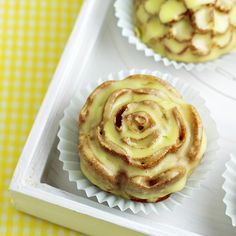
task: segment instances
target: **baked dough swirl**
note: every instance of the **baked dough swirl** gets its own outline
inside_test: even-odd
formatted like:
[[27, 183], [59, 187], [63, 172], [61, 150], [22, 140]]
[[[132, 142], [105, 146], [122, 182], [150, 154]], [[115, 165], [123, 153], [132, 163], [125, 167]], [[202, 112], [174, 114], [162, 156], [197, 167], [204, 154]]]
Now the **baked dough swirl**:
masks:
[[187, 62], [203, 62], [215, 59], [229, 52], [236, 50], [236, 0], [134, 0], [134, 21], [136, 34], [142, 42], [159, 54], [172, 60]]
[[81, 169], [84, 174], [93, 184], [106, 191], [122, 197], [128, 199], [145, 202], [156, 202], [164, 199], [174, 192], [179, 191], [185, 186], [188, 177], [199, 163], [203, 155], [206, 148], [206, 137], [201, 120], [197, 111], [192, 105], [186, 103], [178, 92], [168, 83], [158, 78], [148, 75], [132, 75], [121, 81], [109, 81], [105, 82], [96, 88], [88, 98], [80, 113], [79, 121], [80, 133], [80, 143], [79, 148]]

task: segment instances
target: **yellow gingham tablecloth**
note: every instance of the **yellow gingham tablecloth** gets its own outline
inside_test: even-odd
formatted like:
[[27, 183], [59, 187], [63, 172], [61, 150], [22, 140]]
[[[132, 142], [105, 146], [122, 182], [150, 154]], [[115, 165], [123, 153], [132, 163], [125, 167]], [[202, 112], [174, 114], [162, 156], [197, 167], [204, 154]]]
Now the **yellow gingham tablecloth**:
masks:
[[50, 81], [69, 35], [82, 4], [82, 0], [0, 0], [0, 236], [10, 235], [79, 235], [77, 233], [16, 211], [12, 206], [8, 190], [9, 184], [15, 167], [23, 147]]

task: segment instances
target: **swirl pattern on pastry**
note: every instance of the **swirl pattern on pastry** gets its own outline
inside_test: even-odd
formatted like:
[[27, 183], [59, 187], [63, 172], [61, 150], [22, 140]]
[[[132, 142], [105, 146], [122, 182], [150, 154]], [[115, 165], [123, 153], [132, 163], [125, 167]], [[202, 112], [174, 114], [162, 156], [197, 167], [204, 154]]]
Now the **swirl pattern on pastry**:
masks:
[[147, 46], [163, 56], [167, 57], [172, 60], [188, 62], [205, 62], [219, 57], [236, 49], [236, 0], [134, 0], [134, 21], [136, 34]]
[[79, 146], [81, 169], [85, 176], [94, 184], [104, 190], [128, 199], [145, 202], [155, 202], [164, 199], [172, 193], [181, 190], [185, 185], [187, 179], [202, 158], [206, 147], [206, 138], [202, 123], [198, 113], [192, 105], [186, 103], [178, 92], [168, 83], [158, 78], [148, 75], [132, 75], [121, 81], [108, 81], [97, 87], [89, 97], [81, 110], [79, 119], [80, 131], [80, 146]]

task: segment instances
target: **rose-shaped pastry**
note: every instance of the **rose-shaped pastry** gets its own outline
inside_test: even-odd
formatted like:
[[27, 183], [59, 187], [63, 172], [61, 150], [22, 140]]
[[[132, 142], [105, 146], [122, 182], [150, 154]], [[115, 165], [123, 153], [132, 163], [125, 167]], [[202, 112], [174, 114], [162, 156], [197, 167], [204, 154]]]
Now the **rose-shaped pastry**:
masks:
[[236, 0], [134, 0], [134, 21], [136, 28], [136, 34], [141, 40], [156, 52], [173, 60], [188, 62], [202, 62], [215, 59], [222, 55], [231, 51], [236, 48]]
[[80, 133], [80, 144], [79, 146], [81, 169], [85, 176], [95, 185], [106, 191], [125, 198], [137, 201], [150, 202], [154, 202], [159, 201], [167, 197], [172, 193], [180, 190], [184, 187], [188, 177], [199, 163], [203, 155], [206, 148], [206, 137], [199, 114], [193, 106], [186, 103], [178, 92], [170, 85], [166, 82], [153, 76], [145, 75], [132, 75], [121, 81], [107, 81], [96, 88], [87, 100], [80, 113], [79, 121]]

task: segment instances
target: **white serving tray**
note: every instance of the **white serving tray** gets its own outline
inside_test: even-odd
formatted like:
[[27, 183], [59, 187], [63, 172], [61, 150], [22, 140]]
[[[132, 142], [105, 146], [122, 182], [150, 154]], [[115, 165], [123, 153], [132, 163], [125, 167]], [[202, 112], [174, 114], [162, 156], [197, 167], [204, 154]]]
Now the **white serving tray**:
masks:
[[[72, 229], [92, 235], [144, 235], [200, 235], [215, 236], [225, 235], [230, 236], [236, 235], [236, 228], [232, 227], [229, 217], [225, 215], [225, 206], [222, 201], [224, 194], [222, 189], [224, 165], [229, 157], [228, 153], [235, 150], [236, 136], [236, 54], [227, 55], [223, 64], [215, 65], [214, 70], [207, 70], [200, 72], [193, 71], [189, 72], [182, 70], [178, 71], [171, 67], [166, 67], [162, 64], [154, 62], [151, 58], [144, 57], [142, 52], [139, 52], [121, 36], [120, 29], [116, 27], [117, 20], [114, 15], [113, 0], [96, 1], [92, 0], [85, 0], [84, 4], [45, 98], [23, 151], [12, 180], [10, 189], [14, 205], [17, 209]], [[83, 89], [89, 81], [108, 74], [133, 68], [156, 70], [169, 73], [180, 78], [189, 85], [200, 91], [201, 95], [207, 101], [207, 105], [217, 123], [220, 135], [220, 151], [216, 158], [213, 168], [207, 179], [199, 189], [194, 191], [192, 198], [186, 200], [172, 212], [168, 212], [157, 216], [140, 214], [134, 215], [130, 211], [122, 212], [117, 209], [111, 209], [105, 204], [98, 204], [95, 199], [87, 199], [83, 193], [76, 190], [76, 186], [68, 180], [67, 173], [62, 170], [62, 165], [58, 160], [57, 141], [57, 134], [60, 120], [63, 116], [63, 112], [75, 92]]]

